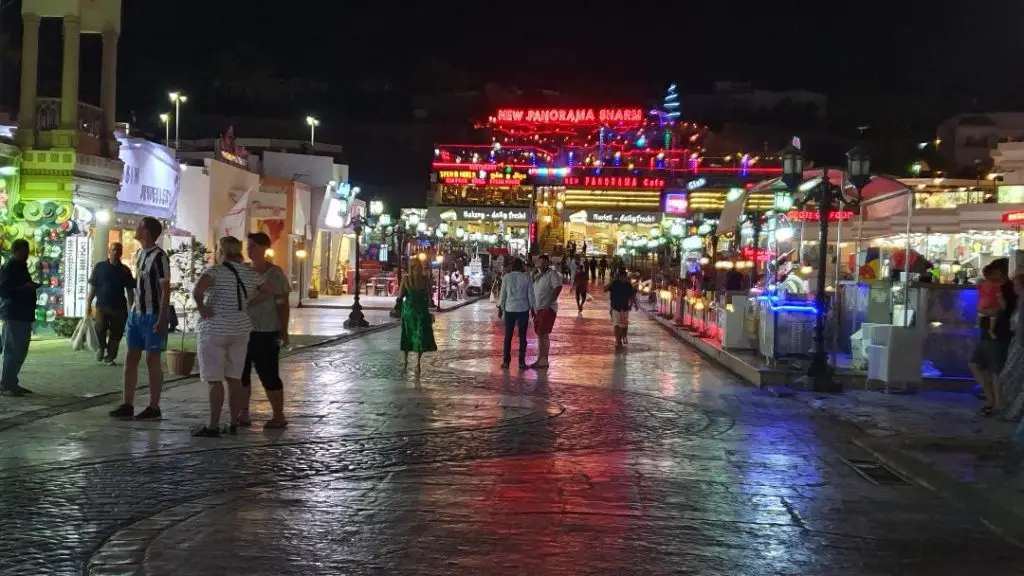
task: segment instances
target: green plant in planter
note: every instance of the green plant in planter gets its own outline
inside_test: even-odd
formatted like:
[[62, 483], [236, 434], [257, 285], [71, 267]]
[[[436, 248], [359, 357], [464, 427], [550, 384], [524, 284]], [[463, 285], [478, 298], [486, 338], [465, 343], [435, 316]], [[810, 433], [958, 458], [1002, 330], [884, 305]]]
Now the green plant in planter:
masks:
[[78, 317], [56, 317], [52, 325], [53, 332], [58, 336], [65, 338], [70, 338], [73, 336], [76, 329], [82, 318]]
[[207, 246], [198, 240], [192, 239], [191, 242], [182, 242], [178, 247], [168, 251], [168, 257], [177, 274], [177, 281], [171, 284], [172, 305], [177, 303], [182, 311], [179, 321], [179, 330], [181, 334], [181, 340], [178, 350], [185, 350], [185, 337], [187, 333], [195, 331], [198, 321], [197, 310], [191, 296], [192, 291], [202, 273], [210, 263], [211, 253]]

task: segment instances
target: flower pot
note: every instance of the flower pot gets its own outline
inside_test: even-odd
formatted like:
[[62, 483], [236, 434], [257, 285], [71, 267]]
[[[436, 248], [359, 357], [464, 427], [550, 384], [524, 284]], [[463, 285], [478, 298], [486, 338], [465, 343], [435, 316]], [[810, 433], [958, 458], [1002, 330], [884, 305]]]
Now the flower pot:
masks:
[[319, 291], [315, 289], [309, 289], [307, 293], [308, 298], [313, 299], [317, 299], [319, 295]]
[[166, 354], [167, 356], [168, 369], [172, 374], [184, 376], [191, 375], [195, 366], [196, 358], [196, 352], [181, 350], [168, 350]]

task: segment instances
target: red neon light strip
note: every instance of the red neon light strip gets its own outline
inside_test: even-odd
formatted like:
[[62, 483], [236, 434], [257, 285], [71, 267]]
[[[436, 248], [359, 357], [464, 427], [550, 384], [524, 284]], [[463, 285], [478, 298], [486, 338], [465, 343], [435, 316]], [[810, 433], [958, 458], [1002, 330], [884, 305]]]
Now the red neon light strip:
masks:
[[[447, 162], [449, 163], [435, 162], [431, 165], [435, 168], [451, 168], [456, 167], [468, 170], [478, 170], [493, 171], [499, 168], [498, 164], [476, 164]], [[700, 167], [696, 171], [689, 168], [663, 168], [657, 170], [668, 172], [685, 172], [689, 173], [698, 172], [738, 173], [745, 170], [741, 168], [719, 167]], [[755, 174], [773, 174], [782, 172], [782, 168], [747, 168], [744, 172]], [[500, 167], [509, 166], [513, 168], [531, 169], [540, 168], [554, 169], [549, 166], [526, 164], [505, 164]], [[569, 168], [576, 170], [590, 170], [594, 168], [583, 165], [575, 165]], [[623, 168], [615, 166], [610, 167], [606, 165], [601, 170]]]

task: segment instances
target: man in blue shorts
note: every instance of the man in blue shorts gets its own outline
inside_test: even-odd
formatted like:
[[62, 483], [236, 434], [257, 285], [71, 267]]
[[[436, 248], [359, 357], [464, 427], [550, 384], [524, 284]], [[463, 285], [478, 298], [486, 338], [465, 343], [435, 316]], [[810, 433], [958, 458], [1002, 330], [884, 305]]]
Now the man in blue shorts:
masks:
[[[156, 244], [162, 232], [162, 226], [156, 218], [144, 217], [136, 228], [136, 239], [141, 246], [135, 257], [136, 296], [132, 309], [129, 313], [125, 329], [128, 350], [124, 368], [123, 403], [109, 413], [111, 417], [121, 419], [158, 420], [162, 417], [159, 406], [163, 377], [161, 354], [166, 346], [170, 301], [170, 264], [167, 254]], [[138, 366], [144, 352], [149, 378], [149, 406], [134, 415], [134, 398], [138, 375]]]

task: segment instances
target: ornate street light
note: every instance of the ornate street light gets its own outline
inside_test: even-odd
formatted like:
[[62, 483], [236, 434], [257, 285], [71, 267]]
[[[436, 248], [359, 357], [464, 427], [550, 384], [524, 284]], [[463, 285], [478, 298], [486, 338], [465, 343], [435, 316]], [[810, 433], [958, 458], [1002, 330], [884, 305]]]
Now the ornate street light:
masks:
[[[827, 280], [829, 214], [833, 201], [849, 202], [843, 195], [842, 187], [831, 186], [828, 167], [823, 167], [821, 177], [803, 183], [803, 155], [795, 146], [789, 145], [782, 151], [783, 167], [783, 181], [790, 190], [798, 190], [805, 193], [803, 201], [814, 199], [817, 204], [819, 227], [817, 276], [816, 281], [816, 315], [813, 357], [807, 373], [807, 378], [813, 390], [819, 392], [838, 392], [842, 390], [841, 382], [834, 380], [828, 362], [824, 333], [830, 301], [826, 288]], [[859, 190], [870, 181], [870, 159], [861, 149], [856, 148], [847, 154], [848, 165], [847, 169], [852, 183]]]
[[[351, 211], [347, 211], [346, 217], [353, 230], [355, 239], [354, 299], [352, 309], [348, 319], [342, 324], [345, 329], [365, 328], [370, 325], [365, 319], [360, 302], [360, 238], [367, 221], [365, 217], [361, 215], [351, 216]], [[350, 191], [349, 200], [353, 202], [360, 191], [360, 187], [352, 187]]]

